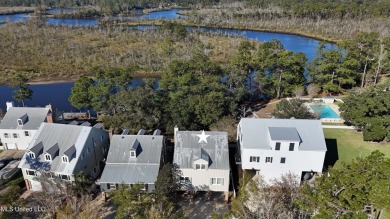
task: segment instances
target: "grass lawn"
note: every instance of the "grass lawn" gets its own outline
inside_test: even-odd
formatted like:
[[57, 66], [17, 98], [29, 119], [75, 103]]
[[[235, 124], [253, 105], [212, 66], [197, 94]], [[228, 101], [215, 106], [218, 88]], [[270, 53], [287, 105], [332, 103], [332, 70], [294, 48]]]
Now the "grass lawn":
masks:
[[327, 143], [328, 150], [333, 154], [335, 154], [336, 148], [338, 153], [335, 155], [332, 157], [334, 158], [338, 156], [338, 160], [335, 165], [336, 168], [342, 162], [348, 162], [357, 157], [362, 156], [368, 156], [373, 150], [378, 150], [385, 154], [386, 157], [390, 157], [390, 143], [377, 143], [367, 142], [363, 141], [362, 134], [355, 130], [341, 129], [323, 129], [324, 133]]
[[388, 206], [383, 212], [381, 216], [382, 217], [378, 219], [383, 219], [390, 218], [390, 206]]

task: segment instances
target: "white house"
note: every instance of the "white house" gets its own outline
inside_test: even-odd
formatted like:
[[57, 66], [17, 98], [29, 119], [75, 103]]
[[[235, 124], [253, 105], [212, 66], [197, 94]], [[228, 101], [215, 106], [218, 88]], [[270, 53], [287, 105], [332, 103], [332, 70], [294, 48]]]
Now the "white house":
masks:
[[227, 132], [201, 131], [179, 131], [175, 127], [175, 143], [173, 163], [179, 168], [182, 174], [181, 179], [183, 186], [182, 190], [211, 191], [228, 192], [229, 186], [230, 172], [228, 144]]
[[68, 182], [74, 181], [74, 176], [82, 171], [87, 177], [96, 178], [101, 171], [101, 164], [107, 153], [109, 146], [109, 137], [107, 132], [101, 129], [101, 125], [98, 124], [93, 127], [82, 125], [78, 126], [74, 125], [42, 123], [37, 132], [33, 140], [29, 146], [19, 165], [22, 170], [27, 189], [37, 191], [41, 190], [41, 184], [39, 178], [44, 173], [50, 176], [50, 178], [56, 178]]
[[100, 186], [102, 192], [109, 192], [117, 188], [122, 183], [127, 185], [142, 184], [143, 186], [142, 190], [149, 192], [153, 192], [155, 189], [155, 183], [157, 179], [159, 171], [165, 162], [166, 152], [166, 140], [164, 136], [160, 135], [160, 130], [156, 130], [152, 135], [144, 135], [142, 131], [140, 130], [137, 135], [129, 135], [125, 134], [119, 135], [113, 135], [107, 158], [106, 164], [101, 177], [98, 183]]
[[33, 139], [33, 137], [36, 133], [42, 122], [46, 122], [51, 123], [53, 122], [52, 110], [50, 105], [43, 107], [14, 107], [12, 102], [7, 102], [7, 111], [4, 117], [0, 123], [0, 139], [3, 145], [3, 149], [26, 150], [28, 146]]
[[281, 119], [242, 118], [238, 124], [237, 137], [238, 148], [241, 156], [241, 164], [243, 170], [257, 170], [264, 178], [266, 182], [290, 173], [297, 176], [297, 182], [302, 180], [306, 173], [322, 172], [324, 163], [325, 155], [327, 150], [322, 127], [320, 120]]

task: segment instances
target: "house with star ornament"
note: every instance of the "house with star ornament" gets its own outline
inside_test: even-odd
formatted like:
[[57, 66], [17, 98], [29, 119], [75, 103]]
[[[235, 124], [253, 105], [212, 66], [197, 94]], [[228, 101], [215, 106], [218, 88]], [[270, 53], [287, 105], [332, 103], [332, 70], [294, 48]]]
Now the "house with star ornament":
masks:
[[177, 127], [175, 127], [174, 136], [174, 143], [175, 143], [173, 163], [181, 171], [181, 182], [183, 191], [204, 191], [225, 192], [226, 195], [229, 189], [230, 169], [229, 163], [228, 140], [228, 132], [206, 131], [179, 131]]

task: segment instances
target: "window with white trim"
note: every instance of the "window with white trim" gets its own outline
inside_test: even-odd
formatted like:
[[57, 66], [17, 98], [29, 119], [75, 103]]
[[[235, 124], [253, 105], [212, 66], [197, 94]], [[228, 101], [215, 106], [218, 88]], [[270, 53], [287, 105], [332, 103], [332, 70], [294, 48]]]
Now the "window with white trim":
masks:
[[182, 176], [180, 177], [180, 181], [182, 184], [186, 184], [191, 183], [191, 178], [187, 176]]
[[280, 163], [285, 163], [286, 162], [286, 158], [284, 157], [282, 157]]
[[35, 157], [35, 153], [31, 152], [28, 153], [28, 154], [30, 158], [34, 159]]
[[67, 156], [62, 156], [62, 162], [64, 163], [68, 163], [69, 161]]
[[18, 138], [20, 136], [16, 133], [13, 133], [13, 138]]
[[217, 178], [211, 178], [211, 185], [223, 185], [224, 183], [224, 179], [219, 177], [215, 177]]
[[47, 161], [51, 161], [52, 159], [51, 160], [51, 155], [49, 154], [45, 154], [45, 160]]
[[281, 144], [280, 142], [276, 142], [275, 149], [276, 150], [280, 150]]
[[197, 164], [195, 165], [197, 170], [204, 169], [206, 169], [206, 165], [204, 164]]
[[26, 174], [30, 176], [35, 176], [35, 171], [33, 170], [26, 170]]
[[272, 163], [273, 159], [273, 157], [266, 157], [266, 161], [264, 162], [268, 163]]
[[9, 134], [8, 133], [4, 133], [4, 137], [6, 138], [10, 138]]
[[250, 156], [250, 162], [260, 162], [260, 157], [258, 156]]
[[108, 189], [113, 190], [117, 189], [117, 184], [113, 183], [109, 183], [111, 184], [108, 184]]
[[136, 158], [136, 152], [134, 151], [130, 151], [130, 158]]
[[61, 174], [60, 176], [59, 174], [60, 179], [65, 180], [70, 180], [70, 176], [69, 175], [65, 175]]
[[30, 132], [28, 131], [24, 131], [25, 136], [28, 137], [30, 136]]
[[289, 151], [294, 151], [294, 148], [295, 144], [294, 143], [290, 143], [289, 147]]
[[20, 119], [17, 120], [18, 125], [22, 126], [23, 125], [23, 121]]

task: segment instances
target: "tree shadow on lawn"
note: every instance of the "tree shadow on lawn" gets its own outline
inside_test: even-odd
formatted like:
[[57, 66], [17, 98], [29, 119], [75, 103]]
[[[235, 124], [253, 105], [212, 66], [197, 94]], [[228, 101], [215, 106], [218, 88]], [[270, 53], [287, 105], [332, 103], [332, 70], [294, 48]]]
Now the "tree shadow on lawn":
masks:
[[333, 167], [338, 159], [339, 159], [338, 152], [337, 139], [325, 139], [327, 150], [325, 157], [324, 164], [324, 171], [327, 171], [330, 165], [331, 166]]

